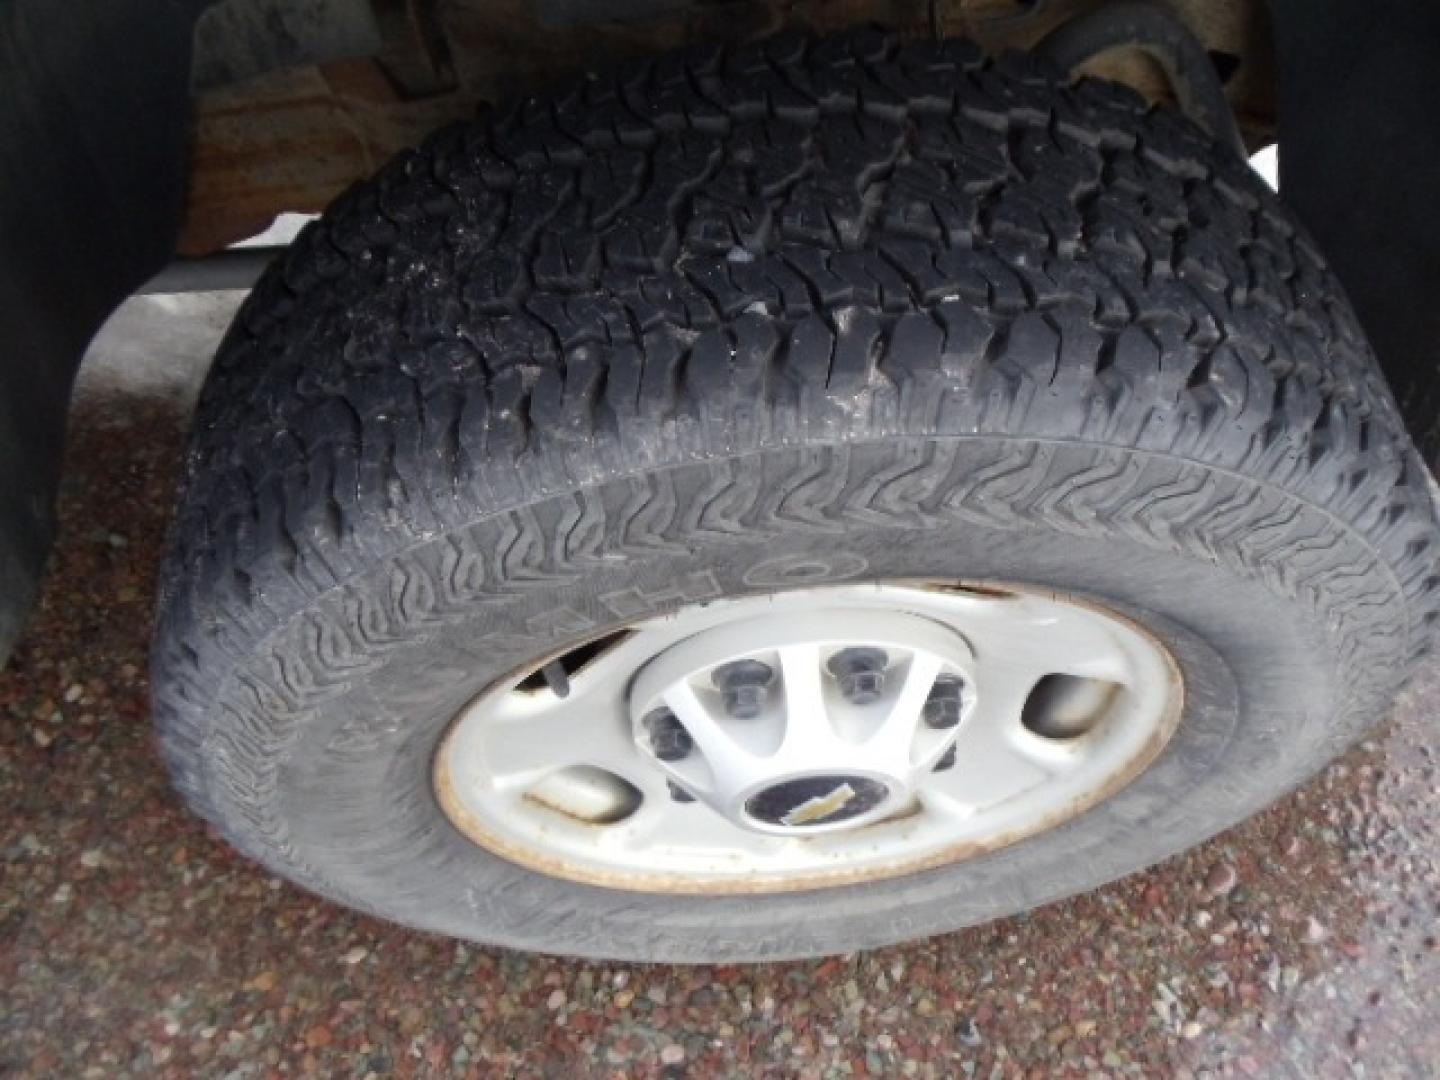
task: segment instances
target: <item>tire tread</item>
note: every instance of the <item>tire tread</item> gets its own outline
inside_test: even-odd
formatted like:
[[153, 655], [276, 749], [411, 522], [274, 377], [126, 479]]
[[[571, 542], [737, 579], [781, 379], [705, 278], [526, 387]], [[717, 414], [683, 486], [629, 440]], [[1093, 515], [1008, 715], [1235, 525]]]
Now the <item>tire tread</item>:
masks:
[[[485, 605], [583, 575], [601, 553], [644, 555], [685, 545], [883, 520], [1035, 526], [1093, 535], [1116, 528], [1143, 544], [1225, 564], [1284, 596], [1308, 598], [1343, 658], [1370, 671], [1352, 687], [1352, 709], [1386, 699], [1433, 639], [1440, 609], [1435, 510], [1426, 475], [1341, 290], [1313, 245], [1257, 177], [1180, 116], [1149, 108], [1126, 88], [1087, 79], [1069, 88], [1032, 56], [988, 60], [969, 42], [910, 43], [870, 30], [815, 42], [792, 36], [742, 48], [694, 49], [442, 130], [345, 194], [261, 280], [224, 341], [201, 399], [160, 594], [153, 677], [160, 742], [184, 795], [244, 850], [325, 892], [340, 892], [293, 848], [274, 789], [295, 720], [396, 650]], [[891, 460], [861, 476], [859, 447], [888, 444]], [[589, 493], [623, 481], [633, 494], [619, 510]], [[388, 574], [383, 592], [349, 587], [379, 566]], [[1074, 445], [1100, 456], [1067, 473]], [[696, 481], [698, 494], [678, 496], [680, 470]], [[759, 476], [760, 453], [789, 471]]]

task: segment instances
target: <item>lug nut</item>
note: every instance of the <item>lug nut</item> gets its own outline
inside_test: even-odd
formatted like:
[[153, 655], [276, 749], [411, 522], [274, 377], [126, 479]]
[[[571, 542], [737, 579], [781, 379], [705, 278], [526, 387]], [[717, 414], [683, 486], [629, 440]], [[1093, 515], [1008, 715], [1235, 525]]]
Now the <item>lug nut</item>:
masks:
[[668, 790], [672, 800], [678, 803], [692, 803], [696, 801], [695, 797], [672, 780], [667, 780]]
[[889, 658], [883, 650], [870, 647], [852, 647], [837, 652], [830, 660], [827, 666], [831, 674], [836, 677], [843, 695], [851, 703], [857, 705], [870, 705], [880, 698], [884, 687], [884, 670]]
[[939, 677], [932, 688], [922, 711], [922, 717], [929, 728], [940, 730], [952, 728], [959, 723], [961, 711], [963, 682], [956, 676], [945, 673]]
[[936, 772], [949, 770], [955, 765], [956, 759], [956, 746], [952, 743], [937, 761], [932, 770]]
[[721, 665], [712, 674], [712, 683], [722, 694], [725, 709], [730, 716], [737, 719], [747, 720], [757, 718], [768, 703], [770, 685], [775, 677], [770, 665], [754, 660], [740, 660]]
[[643, 724], [649, 736], [652, 750], [659, 760], [667, 762], [677, 761], [686, 757], [693, 748], [693, 739], [671, 710], [662, 707], [654, 710], [644, 717]]

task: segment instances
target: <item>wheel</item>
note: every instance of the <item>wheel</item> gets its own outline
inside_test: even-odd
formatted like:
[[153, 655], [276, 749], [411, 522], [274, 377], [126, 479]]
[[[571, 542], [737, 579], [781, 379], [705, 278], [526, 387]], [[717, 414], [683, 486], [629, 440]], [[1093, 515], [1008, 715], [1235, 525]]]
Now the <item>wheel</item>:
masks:
[[181, 792], [246, 853], [318, 893], [407, 924], [500, 945], [603, 957], [679, 961], [758, 960], [851, 950], [953, 929], [1088, 889], [1172, 854], [1251, 814], [1309, 775], [1379, 719], [1429, 641], [1437, 618], [1436, 518], [1425, 477], [1343, 295], [1305, 235], [1242, 160], [1122, 88], [1089, 80], [1067, 87], [1025, 56], [990, 62], [965, 43], [910, 45], [867, 32], [819, 42], [788, 38], [661, 59], [439, 134], [340, 199], [256, 288], [222, 346], [202, 398], [160, 598], [153, 678], [160, 740]]

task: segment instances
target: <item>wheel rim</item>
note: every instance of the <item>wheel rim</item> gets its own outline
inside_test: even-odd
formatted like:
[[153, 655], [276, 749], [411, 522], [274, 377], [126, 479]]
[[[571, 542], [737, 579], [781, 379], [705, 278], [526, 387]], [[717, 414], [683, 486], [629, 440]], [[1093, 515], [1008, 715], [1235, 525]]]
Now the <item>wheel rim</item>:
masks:
[[785, 891], [882, 879], [970, 857], [1052, 828], [1114, 794], [1153, 762], [1178, 725], [1184, 693], [1179, 669], [1160, 642], [1129, 619], [1078, 598], [1013, 588], [899, 584], [821, 588], [697, 605], [633, 625], [576, 649], [549, 667], [549, 683], [534, 670], [516, 673], [489, 688], [457, 715], [436, 756], [433, 783], [450, 820], [476, 844], [522, 865], [565, 879], [643, 891], [716, 894]]

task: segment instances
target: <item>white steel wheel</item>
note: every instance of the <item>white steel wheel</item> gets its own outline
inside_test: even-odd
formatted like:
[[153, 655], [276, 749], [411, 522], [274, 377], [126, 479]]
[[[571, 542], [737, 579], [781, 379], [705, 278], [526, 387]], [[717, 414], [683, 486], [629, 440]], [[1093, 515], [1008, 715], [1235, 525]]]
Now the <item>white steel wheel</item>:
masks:
[[435, 759], [433, 778], [439, 801], [452, 822], [476, 844], [533, 870], [591, 884], [654, 892], [717, 894], [784, 891], [883, 879], [994, 850], [1073, 818], [1118, 791], [1152, 762], [1177, 728], [1184, 696], [1179, 668], [1157, 640], [1127, 618], [1072, 597], [1013, 588], [895, 584], [833, 587], [701, 604], [627, 627], [491, 686], [456, 717]]

